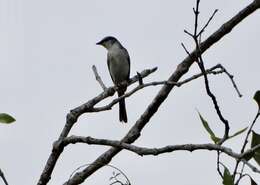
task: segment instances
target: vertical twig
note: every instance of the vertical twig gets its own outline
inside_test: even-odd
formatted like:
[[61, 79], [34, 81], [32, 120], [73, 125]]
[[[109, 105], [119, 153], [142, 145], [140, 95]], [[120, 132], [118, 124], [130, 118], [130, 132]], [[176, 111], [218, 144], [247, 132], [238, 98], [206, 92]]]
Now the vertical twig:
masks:
[[[196, 7], [196, 8], [194, 11], [195, 16], [195, 20], [194, 33], [193, 38], [195, 42], [197, 51], [199, 51], [195, 54], [197, 54], [197, 63], [202, 72], [204, 76], [205, 86], [207, 94], [211, 97], [212, 100], [216, 111], [218, 115], [220, 120], [224, 123], [225, 127], [225, 130], [223, 138], [217, 143], [221, 145], [228, 137], [229, 133], [229, 125], [228, 120], [225, 119], [222, 114], [219, 107], [217, 100], [215, 96], [211, 91], [209, 86], [209, 82], [207, 77], [207, 73], [205, 71], [204, 63], [202, 58], [200, 45], [198, 39], [199, 35], [197, 35], [198, 25], [199, 7], [200, 0], [197, 0]], [[204, 29], [207, 27], [203, 28]], [[213, 15], [215, 15], [214, 13]]]
[[[244, 151], [248, 142], [248, 140], [249, 136], [252, 131], [254, 124], [255, 126], [256, 121], [260, 115], [259, 109], [253, 121], [250, 126], [250, 128], [249, 128], [242, 147], [241, 150], [240, 154], [241, 152], [241, 154], [245, 152]], [[235, 180], [235, 179], [237, 172], [238, 166], [241, 160], [238, 159], [236, 163], [236, 165], [232, 176], [234, 180]]]

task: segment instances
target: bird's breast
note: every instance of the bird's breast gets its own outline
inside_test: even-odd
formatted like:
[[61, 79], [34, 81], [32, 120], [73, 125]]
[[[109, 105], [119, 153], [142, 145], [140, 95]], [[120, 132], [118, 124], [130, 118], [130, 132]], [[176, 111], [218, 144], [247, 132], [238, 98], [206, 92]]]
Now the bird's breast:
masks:
[[128, 53], [123, 50], [119, 50], [119, 49], [117, 50], [113, 50], [108, 52], [108, 65], [110, 74], [112, 78], [113, 82], [117, 84], [128, 79], [129, 72], [130, 68], [128, 58]]

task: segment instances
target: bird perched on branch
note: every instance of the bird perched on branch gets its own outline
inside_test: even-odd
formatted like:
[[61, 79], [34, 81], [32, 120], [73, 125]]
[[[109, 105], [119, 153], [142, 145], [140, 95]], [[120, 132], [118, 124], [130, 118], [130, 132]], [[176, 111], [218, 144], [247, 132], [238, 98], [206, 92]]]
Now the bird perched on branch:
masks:
[[[95, 44], [100, 45], [101, 45], [107, 49], [107, 61], [109, 72], [113, 82], [118, 88], [117, 92], [119, 97], [124, 95], [124, 94], [126, 90], [127, 86], [125, 86], [119, 85], [123, 82], [129, 80], [130, 70], [130, 58], [128, 52], [116, 38], [111, 36], [107, 36], [97, 43]], [[125, 98], [122, 98], [119, 102], [119, 120], [123, 122], [127, 123], [127, 116], [125, 104]]]

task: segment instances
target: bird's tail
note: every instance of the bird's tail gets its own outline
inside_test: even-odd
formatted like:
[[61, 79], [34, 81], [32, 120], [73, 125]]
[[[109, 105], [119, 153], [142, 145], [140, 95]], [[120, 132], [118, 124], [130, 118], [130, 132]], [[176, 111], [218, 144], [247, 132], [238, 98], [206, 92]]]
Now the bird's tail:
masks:
[[[119, 118], [120, 122], [124, 122], [127, 123], [127, 115], [125, 103], [125, 98], [124, 98], [120, 100], [119, 103]], [[124, 95], [124, 92], [118, 92], [118, 96], [120, 97], [120, 96]]]

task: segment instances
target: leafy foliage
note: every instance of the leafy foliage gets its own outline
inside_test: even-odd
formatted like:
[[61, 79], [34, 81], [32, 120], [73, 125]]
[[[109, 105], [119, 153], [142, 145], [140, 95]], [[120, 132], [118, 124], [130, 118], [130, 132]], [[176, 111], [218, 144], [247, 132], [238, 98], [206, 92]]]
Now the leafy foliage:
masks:
[[257, 102], [259, 110], [260, 110], [260, 90], [259, 90], [255, 93], [254, 98], [254, 100]]
[[234, 185], [234, 182], [232, 176], [229, 171], [227, 167], [223, 167], [225, 168], [224, 171], [223, 181], [223, 185]]
[[204, 127], [208, 133], [209, 133], [210, 137], [214, 143], [218, 143], [220, 140], [220, 138], [216, 136], [210, 127], [208, 123], [202, 116], [199, 112], [198, 112], [200, 119]]
[[247, 127], [245, 128], [244, 128], [238, 131], [232, 135], [228, 137], [230, 138], [227, 139], [230, 139], [241, 134], [246, 131], [248, 127]]
[[4, 113], [0, 113], [0, 123], [9, 124], [15, 121], [15, 119], [11, 116], [8, 114]]
[[[252, 134], [252, 139], [251, 148], [255, 147], [255, 146], [260, 144], [260, 135], [253, 131]], [[258, 164], [259, 166], [260, 164], [260, 148], [257, 150], [256, 150], [253, 156], [253, 157]]]

